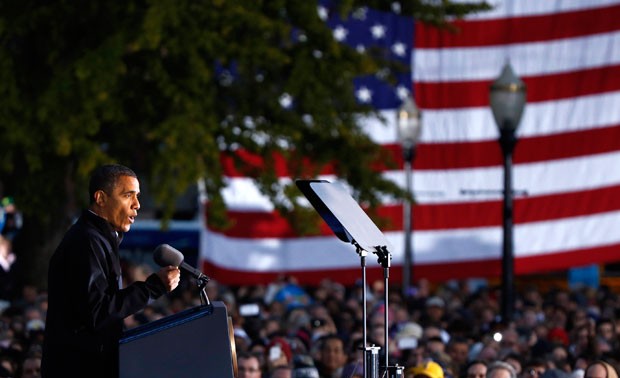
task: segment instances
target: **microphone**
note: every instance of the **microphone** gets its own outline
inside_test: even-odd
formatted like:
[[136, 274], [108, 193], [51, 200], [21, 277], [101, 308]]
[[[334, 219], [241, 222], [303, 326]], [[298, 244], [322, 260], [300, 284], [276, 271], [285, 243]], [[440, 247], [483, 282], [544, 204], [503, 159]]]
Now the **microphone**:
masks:
[[186, 271], [197, 279], [209, 280], [209, 278], [199, 270], [184, 262], [184, 255], [178, 250], [167, 244], [161, 244], [154, 250], [153, 257], [154, 260], [159, 266], [163, 267], [172, 265], [180, 268]]

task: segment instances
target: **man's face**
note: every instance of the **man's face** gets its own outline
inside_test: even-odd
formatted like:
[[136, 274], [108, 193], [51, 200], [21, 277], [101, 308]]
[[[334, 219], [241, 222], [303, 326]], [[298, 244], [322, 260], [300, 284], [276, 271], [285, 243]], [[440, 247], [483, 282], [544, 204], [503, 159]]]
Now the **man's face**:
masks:
[[34, 358], [27, 358], [23, 364], [23, 368], [22, 377], [27, 378], [31, 378], [40, 377], [41, 359], [32, 357]]
[[325, 345], [323, 347], [321, 351], [321, 360], [327, 369], [334, 371], [339, 368], [343, 366], [346, 362], [346, 354], [344, 353], [344, 349], [342, 341], [335, 339], [330, 339], [325, 341]]
[[258, 359], [254, 357], [249, 358], [240, 358], [238, 361], [238, 366], [239, 378], [261, 378], [261, 372]]
[[472, 365], [471, 365], [467, 371], [467, 378], [484, 378], [486, 375], [487, 369], [486, 365], [485, 365], [481, 363], [476, 363]]
[[469, 348], [467, 344], [459, 342], [451, 345], [449, 354], [453, 361], [459, 364], [465, 364], [467, 361]]
[[138, 199], [140, 192], [139, 183], [137, 178], [129, 176], [121, 176], [117, 181], [112, 193], [107, 193], [100, 191], [101, 197], [96, 201], [99, 207], [99, 211], [98, 215], [102, 217], [108, 221], [116, 231], [123, 232], [128, 232], [134, 221], [140, 206]]

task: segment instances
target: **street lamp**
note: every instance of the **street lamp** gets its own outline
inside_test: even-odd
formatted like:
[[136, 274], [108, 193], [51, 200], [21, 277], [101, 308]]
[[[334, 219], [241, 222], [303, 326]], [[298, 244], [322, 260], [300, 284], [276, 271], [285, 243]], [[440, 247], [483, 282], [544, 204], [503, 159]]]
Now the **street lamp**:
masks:
[[[411, 197], [413, 191], [412, 184], [413, 162], [415, 158], [415, 149], [421, 133], [422, 124], [420, 111], [411, 97], [407, 96], [398, 110], [397, 121], [398, 138], [402, 146], [404, 164], [404, 168], [406, 176], [406, 188], [407, 192]], [[405, 246], [404, 253], [403, 276], [403, 295], [405, 298], [412, 283], [413, 248], [412, 250], [412, 205], [408, 197], [404, 202], [403, 213], [404, 242]]]
[[512, 176], [512, 154], [517, 141], [515, 133], [520, 121], [526, 101], [526, 87], [523, 81], [516, 76], [510, 64], [506, 63], [500, 75], [490, 86], [490, 105], [496, 123], [499, 129], [500, 135], [499, 142], [503, 153], [504, 169], [503, 212], [503, 237], [502, 260], [502, 299], [501, 310], [502, 322], [507, 324], [511, 321], [514, 308], [514, 266], [513, 243], [513, 199]]

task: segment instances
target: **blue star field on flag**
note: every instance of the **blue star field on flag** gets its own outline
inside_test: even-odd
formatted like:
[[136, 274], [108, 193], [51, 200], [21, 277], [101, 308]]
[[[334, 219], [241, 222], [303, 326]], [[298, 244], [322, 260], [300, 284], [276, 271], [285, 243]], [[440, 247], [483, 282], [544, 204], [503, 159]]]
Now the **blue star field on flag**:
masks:
[[356, 98], [362, 103], [372, 105], [376, 110], [397, 108], [405, 97], [411, 93], [412, 81], [410, 68], [411, 64], [411, 54], [414, 37], [413, 18], [399, 15], [398, 6], [393, 6], [393, 12], [378, 11], [363, 7], [353, 10], [346, 19], [340, 18], [336, 11], [326, 2], [321, 2], [318, 8], [319, 17], [325, 21], [331, 28], [335, 39], [352, 47], [359, 51], [365, 51], [371, 48], [380, 48], [385, 58], [402, 63], [403, 68], [402, 72], [392, 73], [397, 81], [390, 83], [383, 79], [390, 74], [387, 67], [372, 75], [357, 78], [354, 82]]

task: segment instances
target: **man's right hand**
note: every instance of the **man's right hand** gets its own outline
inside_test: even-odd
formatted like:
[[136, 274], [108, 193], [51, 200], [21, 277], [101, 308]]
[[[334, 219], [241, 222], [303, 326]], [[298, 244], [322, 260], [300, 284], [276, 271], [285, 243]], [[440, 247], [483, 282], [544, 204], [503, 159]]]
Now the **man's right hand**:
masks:
[[178, 267], [172, 266], [168, 266], [162, 268], [156, 273], [157, 275], [165, 285], [167, 291], [170, 292], [175, 289], [178, 285], [180, 280], [180, 271]]

